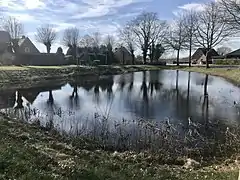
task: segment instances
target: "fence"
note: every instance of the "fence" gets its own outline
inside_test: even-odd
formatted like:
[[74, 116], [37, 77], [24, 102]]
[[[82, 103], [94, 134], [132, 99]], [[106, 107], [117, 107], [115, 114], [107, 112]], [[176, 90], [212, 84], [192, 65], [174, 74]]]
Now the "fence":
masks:
[[64, 59], [64, 55], [60, 54], [51, 53], [47, 54], [48, 53], [32, 54], [28, 54], [19, 53], [15, 54], [15, 59], [14, 57], [13, 65], [32, 65], [45, 66], [62, 65], [67, 65], [68, 63], [69, 62]]

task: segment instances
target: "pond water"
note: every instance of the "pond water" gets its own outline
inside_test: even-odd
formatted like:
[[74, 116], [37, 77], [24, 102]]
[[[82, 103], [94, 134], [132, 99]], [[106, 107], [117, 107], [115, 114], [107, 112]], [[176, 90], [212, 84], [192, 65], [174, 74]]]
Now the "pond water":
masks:
[[[239, 125], [240, 121], [240, 93], [240, 89], [236, 86], [219, 77], [215, 77], [197, 73], [169, 70], [163, 70], [159, 71], [138, 72], [112, 76], [105, 76], [101, 77], [97, 80], [89, 81], [85, 77], [80, 81], [56, 85], [53, 84], [42, 87], [26, 89], [13, 89], [0, 92], [0, 107], [2, 111], [11, 115], [16, 116], [29, 122], [34, 122], [39, 121], [42, 126], [46, 126], [75, 135], [83, 135], [97, 139], [108, 139], [108, 145], [121, 139], [121, 143], [125, 146], [132, 146], [136, 147], [138, 143], [132, 143], [143, 136], [147, 139], [152, 138], [150, 143], [154, 142], [152, 136], [161, 128], [161, 132], [172, 129], [177, 132], [178, 136], [183, 138], [190, 132], [196, 132], [200, 138], [210, 138], [220, 134], [220, 129], [224, 130], [227, 127], [235, 127]], [[196, 128], [190, 131], [191, 125]], [[162, 130], [163, 125], [165, 125], [165, 130]], [[140, 146], [147, 146], [147, 142], [146, 144]], [[127, 142], [123, 141], [127, 138]]]

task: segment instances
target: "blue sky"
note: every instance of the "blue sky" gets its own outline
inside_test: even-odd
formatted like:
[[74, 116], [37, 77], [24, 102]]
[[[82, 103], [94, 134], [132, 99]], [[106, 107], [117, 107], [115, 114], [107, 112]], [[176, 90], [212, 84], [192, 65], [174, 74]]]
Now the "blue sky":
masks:
[[56, 52], [57, 47], [61, 46], [60, 40], [64, 29], [70, 27], [78, 27], [80, 30], [82, 35], [98, 31], [104, 35], [109, 34], [117, 36], [117, 29], [127, 21], [135, 17], [143, 11], [157, 12], [159, 14], [159, 18], [169, 20], [173, 19], [175, 13], [184, 9], [201, 9], [201, 4], [212, 0], [0, 0], [0, 10], [6, 15], [16, 16], [24, 25], [25, 29], [25, 33], [34, 43], [41, 52], [45, 52], [46, 51], [44, 46], [36, 42], [34, 36], [37, 27], [46, 23], [53, 24], [58, 34], [59, 38], [52, 48], [52, 52]]

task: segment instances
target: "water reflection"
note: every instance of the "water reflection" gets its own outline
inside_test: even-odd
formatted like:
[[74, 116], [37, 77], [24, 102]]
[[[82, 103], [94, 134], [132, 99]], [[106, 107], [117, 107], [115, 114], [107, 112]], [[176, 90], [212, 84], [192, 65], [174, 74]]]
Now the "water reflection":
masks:
[[[48, 86], [26, 89], [15, 89], [11, 93], [6, 90], [2, 90], [0, 94], [0, 103], [2, 111], [10, 111], [12, 107], [22, 118], [31, 122], [35, 119], [40, 119], [42, 125], [49, 129], [53, 128], [75, 134], [84, 134], [90, 136], [91, 134], [96, 138], [107, 138], [109, 142], [115, 143], [116, 137], [119, 141], [115, 146], [127, 146], [130, 144], [135, 147], [142, 147], [142, 145], [131, 143], [146, 133], [152, 142], [153, 134], [159, 132], [155, 129], [150, 131], [143, 128], [140, 133], [138, 125], [142, 126], [142, 121], [156, 125], [164, 124], [168, 127], [174, 126], [179, 137], [183, 137], [189, 133], [189, 128], [197, 123], [199, 128], [195, 128], [195, 132], [203, 138], [208, 137], [212, 137], [217, 134], [217, 126], [231, 126], [238, 125], [240, 120], [239, 109], [233, 105], [240, 92], [239, 88], [219, 78], [201, 74], [189, 72], [175, 71], [151, 71], [149, 72], [141, 72], [112, 76], [105, 76], [97, 78], [89, 79], [85, 77], [72, 81], [67, 84], [62, 84], [54, 85], [54, 82]], [[114, 132], [114, 136], [109, 135]], [[123, 138], [128, 140], [123, 142]], [[107, 135], [106, 132], [112, 132]]]

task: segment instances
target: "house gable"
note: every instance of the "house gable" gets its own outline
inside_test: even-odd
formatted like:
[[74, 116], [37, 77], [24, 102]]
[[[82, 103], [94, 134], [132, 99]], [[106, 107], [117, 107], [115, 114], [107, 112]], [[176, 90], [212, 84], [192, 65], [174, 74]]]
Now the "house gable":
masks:
[[28, 37], [25, 38], [24, 36], [23, 38], [19, 40], [18, 45], [19, 45], [18, 52], [21, 53], [30, 53], [34, 54], [36, 53], [40, 53], [39, 51]]
[[[207, 49], [205, 48], [198, 48], [194, 54], [192, 56], [192, 60], [197, 60], [197, 62], [200, 58], [203, 59], [205, 58], [207, 53]], [[213, 56], [219, 56], [219, 54], [213, 49], [210, 50], [210, 55]]]
[[227, 58], [240, 58], [240, 49], [238, 49], [226, 55]]
[[116, 48], [114, 54], [115, 56], [118, 60], [119, 61], [122, 63], [123, 61], [123, 56], [125, 60], [125, 63], [129, 64], [130, 62], [131, 64], [132, 58], [131, 53], [124, 47], [119, 47], [121, 48]]

